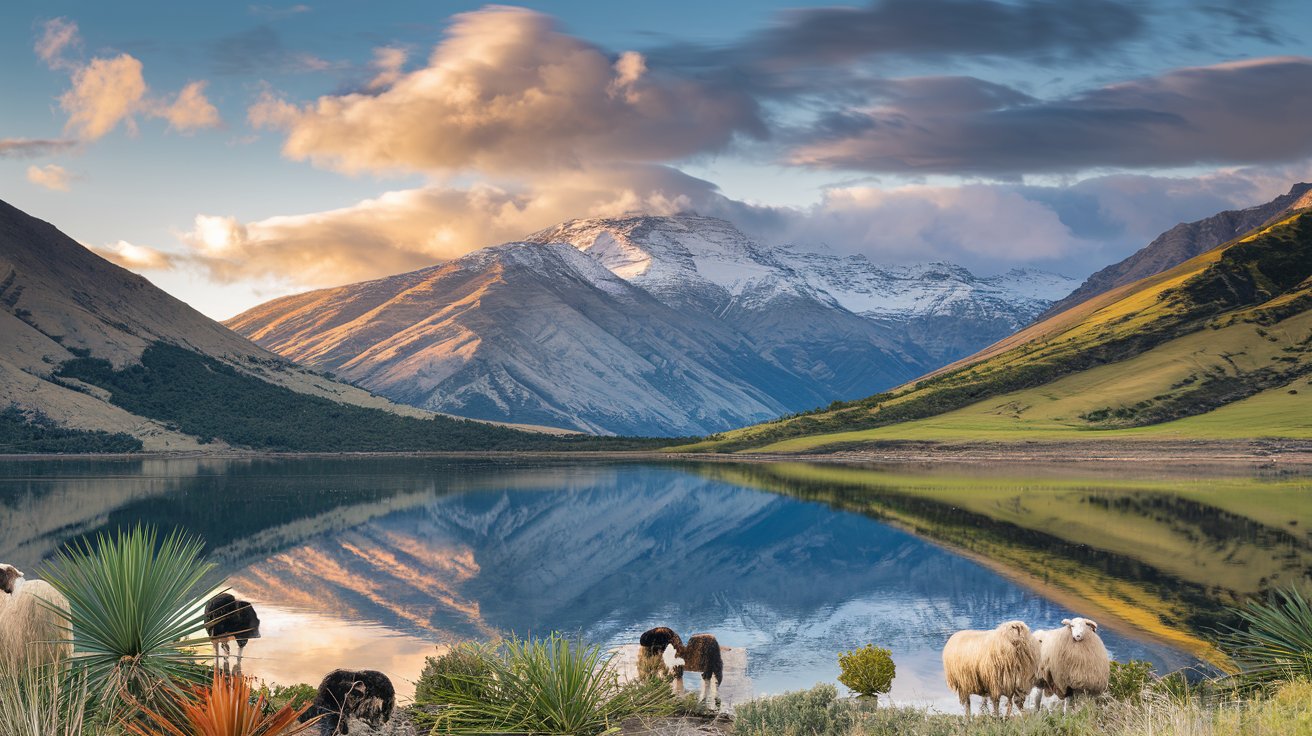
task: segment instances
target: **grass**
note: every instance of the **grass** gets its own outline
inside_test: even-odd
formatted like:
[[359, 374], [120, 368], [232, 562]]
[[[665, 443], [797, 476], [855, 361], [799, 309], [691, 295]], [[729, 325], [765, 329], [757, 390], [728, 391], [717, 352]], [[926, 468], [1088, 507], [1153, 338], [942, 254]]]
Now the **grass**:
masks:
[[679, 705], [668, 684], [657, 679], [625, 682], [601, 647], [554, 634], [542, 639], [509, 639], [498, 645], [465, 645], [442, 657], [431, 660], [417, 687], [415, 722], [439, 734], [553, 734], [585, 736], [608, 733], [629, 717], [673, 715]]
[[[952, 367], [906, 387], [826, 410], [734, 431], [670, 449], [687, 452], [800, 452], [891, 439], [979, 441], [1168, 437], [1312, 437], [1312, 425], [1292, 411], [1269, 418], [1248, 407], [1221, 422], [1193, 422], [1189, 420], [1271, 390], [1280, 390], [1312, 371], [1312, 282], [1312, 214], [1300, 214], [1202, 255], [1164, 273], [1111, 292], [1028, 329], [968, 363]], [[1270, 398], [1257, 408], [1271, 408]]]
[[1312, 683], [1297, 681], [1282, 684], [1270, 693], [1243, 700], [1225, 697], [1181, 699], [1164, 689], [1146, 693], [1139, 703], [1112, 701], [1083, 705], [1065, 713], [1051, 710], [1009, 718], [977, 717], [972, 720], [919, 707], [894, 707], [868, 708], [854, 701], [833, 699], [831, 686], [821, 685], [810, 691], [792, 693], [751, 703], [745, 718], [741, 706], [731, 733], [735, 736], [1312, 736]]
[[12, 670], [0, 665], [0, 736], [82, 736], [90, 731], [91, 725], [88, 709], [87, 684], [85, 676], [75, 674], [64, 677], [59, 670], [49, 666], [35, 667], [24, 670]]

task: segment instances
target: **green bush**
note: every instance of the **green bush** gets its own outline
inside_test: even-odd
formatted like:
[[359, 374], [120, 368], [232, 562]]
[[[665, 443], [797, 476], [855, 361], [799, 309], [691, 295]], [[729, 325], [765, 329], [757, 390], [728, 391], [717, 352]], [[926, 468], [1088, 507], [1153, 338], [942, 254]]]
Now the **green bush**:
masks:
[[496, 646], [465, 646], [455, 659], [435, 658], [425, 670], [422, 695], [417, 694], [413, 713], [416, 724], [434, 734], [520, 734], [588, 736], [609, 732], [626, 719], [635, 716], [662, 716], [674, 713], [678, 704], [668, 684], [654, 679], [623, 682], [610, 656], [604, 655], [600, 647], [553, 634], [545, 639], [510, 639]]
[[869, 644], [861, 648], [840, 654], [838, 660], [841, 672], [837, 680], [857, 694], [875, 696], [889, 692], [896, 673], [896, 668], [891, 656], [892, 651]]
[[1110, 663], [1109, 693], [1114, 699], [1136, 703], [1142, 702], [1143, 693], [1153, 678], [1153, 665], [1148, 662], [1133, 659], [1125, 663], [1114, 661]]
[[733, 736], [849, 736], [860, 719], [860, 711], [852, 701], [838, 700], [836, 686], [820, 683], [810, 690], [794, 692], [772, 697], [755, 700], [736, 706], [732, 732]]
[[317, 694], [317, 688], [311, 685], [303, 683], [286, 686], [261, 682], [259, 688], [252, 688], [251, 697], [253, 702], [262, 697], [264, 701], [264, 715], [270, 715], [289, 705], [293, 710], [297, 710], [313, 701]]
[[493, 673], [493, 667], [490, 661], [494, 648], [490, 645], [470, 642], [460, 644], [441, 656], [428, 658], [416, 686], [416, 702], [433, 702], [441, 698], [443, 693], [455, 691], [464, 693], [471, 697], [483, 696]]

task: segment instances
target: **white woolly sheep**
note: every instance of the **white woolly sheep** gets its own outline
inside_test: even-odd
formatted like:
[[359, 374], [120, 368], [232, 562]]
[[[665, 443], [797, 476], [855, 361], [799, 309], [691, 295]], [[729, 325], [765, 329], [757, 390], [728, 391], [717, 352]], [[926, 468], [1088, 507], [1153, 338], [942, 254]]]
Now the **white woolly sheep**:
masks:
[[1004, 696], [1008, 698], [1007, 715], [1011, 714], [1013, 704], [1021, 711], [1036, 678], [1039, 655], [1039, 645], [1026, 624], [1020, 621], [1008, 621], [990, 631], [962, 630], [952, 635], [944, 648], [942, 657], [947, 685], [957, 694], [967, 716], [971, 715], [970, 695], [979, 695], [985, 698], [985, 712], [990, 701], [994, 715], [1000, 714], [999, 700]]
[[19, 671], [65, 660], [72, 656], [72, 634], [70, 626], [70, 605], [66, 598], [43, 580], [26, 580], [24, 574], [12, 565], [0, 564], [0, 668], [15, 668]]
[[1041, 643], [1036, 687], [1039, 691], [1035, 699], [1036, 707], [1040, 705], [1044, 696], [1057, 695], [1066, 707], [1075, 696], [1097, 697], [1108, 690], [1110, 670], [1110, 657], [1097, 632], [1098, 624], [1089, 618], [1063, 619], [1061, 628], [1035, 632]]

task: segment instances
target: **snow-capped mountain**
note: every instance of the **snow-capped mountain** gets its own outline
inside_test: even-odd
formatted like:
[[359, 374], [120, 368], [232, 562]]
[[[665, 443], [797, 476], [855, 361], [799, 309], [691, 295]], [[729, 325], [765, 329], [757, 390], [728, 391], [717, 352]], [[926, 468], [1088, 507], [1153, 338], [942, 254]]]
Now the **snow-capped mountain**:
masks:
[[722, 219], [682, 215], [575, 220], [533, 235], [524, 241], [482, 249], [452, 262], [393, 277], [283, 298], [261, 305], [227, 322], [229, 327], [287, 358], [335, 373], [394, 400], [461, 416], [567, 427], [601, 433], [681, 435], [711, 433], [844, 399], [861, 397], [909, 380], [1009, 334], [1075, 285], [1062, 277], [1030, 271], [980, 279], [951, 264], [883, 269], [862, 258], [759, 245]]

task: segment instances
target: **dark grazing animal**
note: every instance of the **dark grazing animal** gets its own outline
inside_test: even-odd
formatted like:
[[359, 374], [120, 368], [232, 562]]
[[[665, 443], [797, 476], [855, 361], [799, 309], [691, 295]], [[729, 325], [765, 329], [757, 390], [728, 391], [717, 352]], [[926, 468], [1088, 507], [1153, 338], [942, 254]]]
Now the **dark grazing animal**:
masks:
[[712, 634], [697, 634], [690, 638], [686, 646], [676, 648], [677, 656], [683, 660], [683, 664], [675, 668], [676, 682], [681, 682], [684, 671], [701, 673], [703, 681], [702, 685], [701, 700], [711, 703], [718, 701], [718, 686], [723, 682], [723, 663], [720, 646], [717, 639]]
[[[640, 678], [657, 676], [669, 679], [673, 676], [664, 654], [669, 646], [673, 646], [676, 652], [683, 647], [683, 642], [677, 633], [666, 627], [656, 627], [645, 632], [639, 637], [638, 672]], [[682, 663], [674, 658], [675, 669], [681, 673], [677, 666]]]
[[235, 640], [238, 646], [236, 671], [240, 672], [244, 649], [250, 639], [260, 638], [260, 621], [253, 606], [249, 602], [239, 600], [229, 593], [220, 593], [212, 598], [206, 603], [204, 619], [206, 631], [214, 648], [215, 668], [219, 668], [219, 650], [221, 645], [223, 652], [223, 670], [228, 671], [230, 652], [230, 643]]
[[311, 707], [299, 718], [302, 723], [318, 716], [323, 718], [318, 723], [320, 736], [333, 736], [349, 734], [348, 722], [351, 717], [364, 721], [374, 728], [380, 728], [390, 719], [395, 706], [395, 691], [390, 679], [381, 672], [370, 670], [355, 671], [338, 669], [330, 673], [323, 678]]

